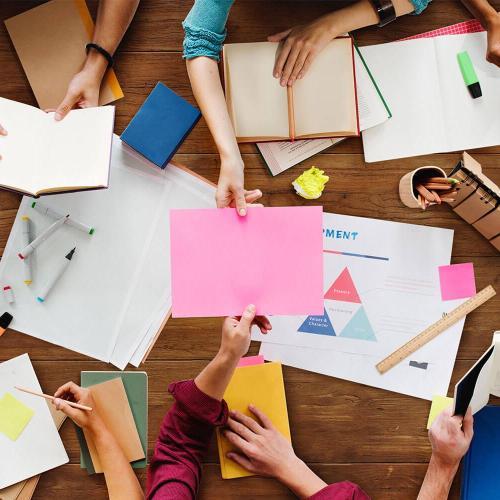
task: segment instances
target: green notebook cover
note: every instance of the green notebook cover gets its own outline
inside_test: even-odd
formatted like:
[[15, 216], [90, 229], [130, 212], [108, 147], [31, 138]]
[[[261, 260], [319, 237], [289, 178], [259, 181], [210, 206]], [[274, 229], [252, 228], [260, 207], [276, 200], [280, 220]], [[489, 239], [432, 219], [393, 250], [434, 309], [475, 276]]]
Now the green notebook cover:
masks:
[[[144, 372], [121, 372], [99, 371], [81, 371], [81, 386], [86, 388], [121, 376], [123, 382], [140, 439], [146, 458], [131, 463], [133, 468], [145, 468], [147, 464], [148, 414], [148, 385], [147, 374]], [[95, 472], [87, 445], [82, 430], [77, 427], [77, 435], [80, 446], [80, 462], [81, 468], [86, 468], [89, 474], [94, 474]]]

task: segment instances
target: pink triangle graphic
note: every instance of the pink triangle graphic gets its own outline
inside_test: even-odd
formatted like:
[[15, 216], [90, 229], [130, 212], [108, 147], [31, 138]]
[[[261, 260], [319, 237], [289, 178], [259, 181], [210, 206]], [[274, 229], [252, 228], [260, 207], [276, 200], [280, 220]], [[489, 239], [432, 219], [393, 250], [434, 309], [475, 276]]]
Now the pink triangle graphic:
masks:
[[358, 295], [357, 291], [347, 267], [346, 267], [337, 278], [325, 295], [325, 299], [333, 300], [356, 303], [362, 303]]

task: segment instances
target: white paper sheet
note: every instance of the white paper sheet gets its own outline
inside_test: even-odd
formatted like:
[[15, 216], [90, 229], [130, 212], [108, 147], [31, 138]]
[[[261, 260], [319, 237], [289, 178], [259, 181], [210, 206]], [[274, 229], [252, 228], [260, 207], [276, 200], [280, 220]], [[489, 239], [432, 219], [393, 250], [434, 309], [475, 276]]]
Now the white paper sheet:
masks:
[[0, 364], [0, 399], [7, 392], [34, 411], [33, 416], [16, 441], [11, 440], [0, 432], [0, 489], [24, 480], [41, 473], [67, 463], [69, 460], [45, 399], [24, 393], [15, 389], [15, 385], [22, 386], [42, 393], [41, 388], [27, 353]]
[[[16, 302], [12, 305], [5, 304], [5, 309], [14, 314], [13, 329], [104, 361], [110, 361], [123, 368], [127, 363], [147, 332], [164, 292], [170, 289], [168, 227], [168, 209], [172, 202], [183, 208], [192, 202], [196, 209], [214, 205], [212, 186], [176, 167], [167, 167], [167, 172], [157, 169], [124, 148], [119, 138], [114, 136], [110, 188], [106, 190], [59, 195], [44, 198], [45, 204], [63, 213], [69, 213], [77, 219], [95, 227], [95, 233], [92, 237], [65, 225], [33, 253], [33, 283], [30, 288], [23, 284], [23, 264], [16, 254], [21, 248], [21, 233], [20, 218], [25, 214], [31, 218], [35, 235], [46, 228], [52, 221], [31, 208], [32, 199], [24, 197], [0, 264], [0, 282], [13, 286]], [[44, 304], [35, 302], [36, 293], [50, 273], [56, 260], [76, 245], [77, 250], [71, 264]]]
[[[264, 342], [261, 349], [264, 355], [290, 365], [431, 400], [434, 394], [443, 394], [447, 391], [464, 322], [459, 322], [386, 374], [380, 375], [374, 367], [377, 363], [455, 307], [462, 301], [441, 301], [438, 266], [449, 264], [452, 246], [453, 231], [443, 229], [325, 213], [323, 227], [325, 312], [324, 316], [272, 317], [273, 330], [265, 336], [254, 328], [251, 338]], [[426, 364], [424, 369], [410, 366], [409, 361]]]
[[[368, 129], [362, 134], [366, 162], [373, 162], [419, 155], [491, 146], [500, 144], [500, 94], [498, 90], [500, 83], [500, 68], [486, 61], [486, 32], [402, 41], [385, 44], [363, 47], [361, 51], [392, 111], [392, 119], [375, 128]], [[457, 60], [457, 53], [465, 50], [470, 53], [483, 93], [482, 98], [472, 99], [462, 77]]]

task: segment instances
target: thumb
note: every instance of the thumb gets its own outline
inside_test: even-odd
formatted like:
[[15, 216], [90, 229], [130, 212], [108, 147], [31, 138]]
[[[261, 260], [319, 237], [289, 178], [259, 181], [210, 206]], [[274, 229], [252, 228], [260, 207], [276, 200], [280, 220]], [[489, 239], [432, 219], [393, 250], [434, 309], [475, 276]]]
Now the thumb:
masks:
[[7, 131], [0, 123], [0, 135], [6, 136], [7, 135]]
[[53, 403], [57, 410], [61, 411], [66, 415], [72, 419], [74, 422], [77, 418], [80, 410], [76, 409], [72, 407], [65, 401], [61, 399], [57, 398], [53, 399]]
[[251, 304], [246, 307], [246, 308], [241, 317], [240, 321], [240, 325], [244, 328], [250, 330], [251, 326], [256, 314], [256, 310], [255, 305]]
[[284, 31], [268, 36], [267, 40], [270, 42], [278, 42], [282, 40], [288, 36], [292, 30], [291, 28]]
[[69, 112], [77, 101], [79, 96], [72, 93], [68, 92], [63, 100], [56, 110], [54, 118], [58, 121], [62, 120]]
[[245, 196], [245, 192], [242, 188], [236, 192], [235, 197], [235, 203], [237, 211], [240, 216], [244, 216], [247, 214], [247, 210]]
[[472, 410], [471, 406], [469, 406], [466, 413], [465, 417], [464, 417], [462, 426], [464, 434], [467, 439], [472, 439], [473, 433], [473, 421]]

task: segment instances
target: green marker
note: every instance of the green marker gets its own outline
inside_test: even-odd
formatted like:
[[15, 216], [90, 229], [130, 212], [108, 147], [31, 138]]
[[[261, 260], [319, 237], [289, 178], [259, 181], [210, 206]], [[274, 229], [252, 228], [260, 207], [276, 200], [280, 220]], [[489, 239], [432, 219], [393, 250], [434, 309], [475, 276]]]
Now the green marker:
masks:
[[[38, 201], [34, 201], [31, 205], [32, 208], [44, 215], [54, 219], [60, 219], [66, 215], [62, 215], [58, 211], [47, 206]], [[78, 221], [69, 217], [66, 224], [90, 235], [94, 235], [95, 229], [88, 225]]]
[[471, 59], [467, 51], [457, 53], [457, 58], [464, 81], [468, 88], [471, 95], [474, 99], [478, 98], [482, 96], [482, 90]]

